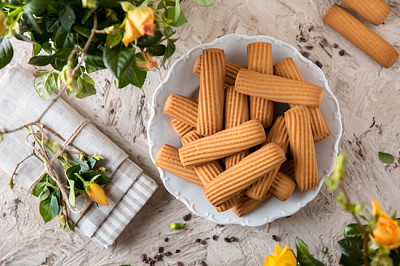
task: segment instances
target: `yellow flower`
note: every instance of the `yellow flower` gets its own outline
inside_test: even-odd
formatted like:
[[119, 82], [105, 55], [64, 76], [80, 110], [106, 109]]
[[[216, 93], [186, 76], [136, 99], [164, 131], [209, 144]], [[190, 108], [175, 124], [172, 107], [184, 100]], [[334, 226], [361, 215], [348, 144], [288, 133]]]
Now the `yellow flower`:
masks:
[[154, 15], [153, 10], [149, 7], [139, 7], [132, 10], [128, 11], [126, 20], [125, 25], [125, 30], [126, 32], [122, 40], [125, 46], [127, 46], [136, 39], [147, 34], [153, 36], [154, 34], [154, 30], [155, 26], [154, 21]]
[[294, 254], [285, 243], [285, 246], [283, 250], [276, 242], [275, 246], [275, 250], [273, 255], [271, 255], [267, 256], [264, 262], [264, 266], [296, 266], [297, 262], [296, 258]]
[[373, 236], [370, 235], [371, 240], [377, 245], [380, 244], [386, 248], [393, 249], [400, 247], [400, 229], [397, 221], [392, 219], [389, 215], [382, 211], [380, 206], [374, 198], [371, 201], [373, 208], [372, 212], [373, 216], [378, 215], [378, 219], [376, 227], [372, 232]]
[[86, 193], [89, 198], [93, 201], [105, 206], [108, 206], [108, 202], [104, 191], [102, 187], [96, 183], [91, 183], [89, 187], [87, 188]]
[[145, 69], [149, 69], [153, 68], [157, 66], [157, 62], [153, 60], [151, 56], [146, 52], [143, 52], [144, 60], [138, 60], [136, 63], [139, 68]]
[[4, 13], [0, 11], [0, 35], [1, 35], [7, 31], [8, 29], [5, 23], [6, 23], [6, 18], [7, 18], [5, 14]]

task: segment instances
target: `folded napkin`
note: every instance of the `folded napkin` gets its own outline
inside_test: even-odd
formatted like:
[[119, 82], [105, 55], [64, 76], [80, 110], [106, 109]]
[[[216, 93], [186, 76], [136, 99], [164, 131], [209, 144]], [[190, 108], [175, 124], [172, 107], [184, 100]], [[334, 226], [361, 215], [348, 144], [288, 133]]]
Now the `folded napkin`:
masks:
[[[107, 175], [112, 177], [112, 181], [104, 187], [109, 205], [101, 206], [93, 203], [87, 204], [82, 215], [70, 212], [70, 217], [75, 223], [80, 232], [105, 247], [111, 246], [121, 232], [151, 196], [157, 187], [156, 183], [143, 173], [142, 169], [128, 159], [128, 155], [108, 138], [92, 125], [88, 123], [71, 143], [88, 154], [98, 153], [106, 158], [101, 162], [108, 170]], [[50, 101], [45, 101], [39, 97], [33, 86], [34, 77], [20, 67], [15, 67], [8, 70], [0, 80], [0, 127], [11, 129], [36, 120], [48, 105]], [[78, 113], [60, 97], [45, 114], [40, 122], [54, 130], [64, 139], [68, 138], [85, 118]], [[4, 136], [4, 140], [0, 144], [0, 168], [10, 177], [17, 163], [31, 153], [31, 149], [25, 142], [26, 130], [21, 130]], [[15, 177], [16, 182], [27, 189], [45, 168], [39, 158], [31, 157], [19, 167]], [[83, 209], [84, 202], [81, 196], [76, 198], [76, 208]]]

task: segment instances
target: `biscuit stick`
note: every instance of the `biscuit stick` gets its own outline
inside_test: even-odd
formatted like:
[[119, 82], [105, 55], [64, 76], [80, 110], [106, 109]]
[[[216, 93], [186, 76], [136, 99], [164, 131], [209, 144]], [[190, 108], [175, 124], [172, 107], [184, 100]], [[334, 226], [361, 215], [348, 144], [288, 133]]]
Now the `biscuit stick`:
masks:
[[189, 132], [194, 129], [193, 127], [177, 119], [173, 118], [172, 117], [171, 122], [172, 126], [175, 132], [181, 137], [182, 137]]
[[[233, 63], [227, 62], [226, 61], [225, 69], [226, 67], [226, 71], [225, 82], [227, 85], [234, 86], [236, 77], [240, 69], [244, 68], [244, 67]], [[200, 77], [201, 67], [202, 55], [200, 55], [196, 60], [194, 65], [192, 74], [198, 77]]]
[[[273, 73], [272, 44], [264, 42], [255, 42], [251, 43], [247, 46], [247, 51], [248, 69], [260, 73], [272, 75]], [[255, 119], [260, 121], [265, 128], [270, 127], [272, 123], [273, 117], [273, 102], [263, 98], [252, 96], [250, 96], [250, 119]]]
[[164, 108], [164, 112], [165, 114], [182, 122], [193, 127], [197, 126], [198, 104], [193, 100], [184, 96], [172, 94], [167, 98]]
[[398, 52], [386, 41], [374, 32], [343, 8], [335, 4], [327, 10], [323, 18], [323, 20], [326, 24], [339, 33], [381, 65], [387, 68], [393, 65], [399, 56]]
[[274, 143], [269, 143], [253, 153], [247, 156], [237, 164], [226, 170], [204, 187], [204, 192], [211, 205], [218, 206], [234, 195], [238, 194], [264, 175], [268, 172], [278, 167], [286, 160], [285, 155], [280, 146]]
[[281, 201], [285, 201], [291, 196], [294, 191], [296, 185], [294, 181], [289, 177], [281, 172], [278, 172], [278, 173], [274, 179], [272, 184], [268, 192], [268, 194], [270, 194], [275, 197], [279, 200]]
[[238, 74], [235, 85], [235, 90], [239, 92], [247, 95], [260, 97], [278, 102], [290, 103], [312, 107], [317, 107], [321, 104], [323, 93], [323, 89], [316, 85], [310, 83], [288, 79], [282, 77], [254, 72], [246, 69], [241, 69]]
[[[258, 180], [247, 189], [245, 193], [248, 197], [258, 200], [262, 200], [266, 198], [268, 190], [269, 190], [279, 170], [279, 166]], [[278, 116], [267, 136], [266, 143], [270, 143], [273, 142], [279, 145], [282, 149], [285, 154], [287, 153], [289, 143], [289, 139], [288, 134], [286, 129], [285, 120], [283, 116]]]
[[289, 137], [291, 153], [293, 157], [294, 161], [295, 177], [300, 191], [305, 191], [313, 188], [318, 185], [318, 170], [315, 149], [311, 129], [309, 112], [306, 107], [300, 106], [291, 109], [285, 112], [285, 121]]
[[204, 137], [198, 140], [192, 142], [184, 146], [179, 149], [179, 154], [182, 164], [186, 167], [196, 166], [211, 161], [223, 158], [235, 153], [239, 152], [262, 143], [266, 140], [264, 129], [259, 121], [251, 120], [231, 129], [226, 129], [210, 136]]
[[193, 168], [185, 168], [181, 163], [179, 157], [178, 150], [174, 147], [167, 144], [164, 144], [158, 153], [156, 158], [155, 165], [163, 169], [168, 171], [177, 176], [202, 187], [203, 185]]
[[252, 210], [262, 202], [261, 200], [257, 200], [250, 198], [243, 194], [242, 193], [239, 197], [238, 203], [232, 208], [232, 210], [237, 216], [241, 217], [248, 213]]
[[344, 4], [364, 18], [368, 21], [376, 25], [382, 24], [390, 14], [391, 8], [387, 3], [381, 0], [341, 0]]
[[[223, 172], [223, 168], [217, 159], [216, 160], [194, 167], [194, 169], [203, 185], [207, 184], [217, 177], [219, 174]], [[224, 203], [217, 207], [216, 208], [218, 212], [226, 211], [233, 207], [238, 201], [238, 197], [235, 195]], [[183, 137], [182, 136], [181, 141], [182, 145], [186, 145], [193, 141], [201, 138], [203, 136], [198, 135], [195, 131], [191, 131]]]
[[[248, 96], [239, 93], [235, 91], [233, 86], [227, 86], [225, 94], [225, 126], [224, 124], [225, 129], [231, 128], [239, 125], [249, 120], [249, 115]], [[225, 158], [224, 159], [225, 168], [227, 169], [239, 162], [242, 159], [250, 153], [247, 149], [246, 150], [236, 153]]]
[[[319, 142], [329, 136], [331, 132], [325, 121], [324, 117], [318, 108], [309, 108], [311, 117], [311, 126], [314, 139], [315, 142]], [[274, 73], [279, 76], [294, 80], [305, 81], [300, 71], [295, 63], [292, 58], [285, 58], [276, 63], [274, 67]], [[289, 104], [290, 107], [296, 107], [296, 104]]]
[[199, 95], [198, 106], [197, 133], [204, 136], [212, 135], [223, 129], [224, 96], [225, 72], [225, 55], [223, 50], [219, 49], [208, 49], [203, 51], [202, 61], [201, 66]]

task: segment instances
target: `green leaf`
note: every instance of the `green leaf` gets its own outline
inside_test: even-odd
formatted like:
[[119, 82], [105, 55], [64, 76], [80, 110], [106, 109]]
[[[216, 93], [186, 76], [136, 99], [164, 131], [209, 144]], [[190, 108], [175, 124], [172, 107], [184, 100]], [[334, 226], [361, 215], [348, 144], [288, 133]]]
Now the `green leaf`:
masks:
[[352, 237], [362, 237], [363, 235], [358, 225], [359, 224], [349, 224], [345, 227], [344, 232], [344, 236], [345, 238]]
[[33, 44], [33, 55], [35, 55], [39, 54], [42, 48], [40, 44]]
[[343, 254], [342, 253], [339, 262], [339, 264], [345, 266], [359, 266], [364, 265], [363, 263], [363, 259], [361, 258], [357, 258], [349, 257]]
[[187, 21], [187, 20], [184, 15], [182, 11], [180, 11], [178, 19], [176, 21], [174, 20], [175, 16], [175, 8], [170, 8], [168, 9], [167, 10], [167, 18], [169, 18], [173, 20], [171, 23], [167, 23], [170, 25], [174, 27], [179, 27], [186, 23]]
[[43, 34], [43, 30], [42, 29], [39, 25], [32, 13], [31, 13], [26, 10], [24, 10], [23, 15], [23, 19], [27, 25], [29, 27], [34, 31], [40, 34], [40, 35]]
[[32, 14], [39, 15], [44, 13], [44, 11], [46, 11], [48, 3], [48, 1], [46, 0], [32, 0], [26, 4], [24, 11]]
[[63, 28], [67, 31], [69, 31], [74, 23], [76, 18], [75, 14], [73, 10], [70, 6], [67, 5], [67, 6], [61, 8], [59, 12], [60, 21]]
[[296, 242], [297, 258], [298, 262], [303, 266], [323, 266], [324, 264], [314, 258], [310, 253], [308, 249], [308, 247], [300, 238], [296, 237], [295, 244]]
[[173, 40], [172, 39], [168, 39], [167, 44], [167, 46], [160, 66], [163, 66], [168, 58], [172, 56], [175, 51], [176, 48]]
[[59, 28], [60, 22], [58, 18], [59, 17], [49, 17], [46, 22], [46, 31], [49, 32], [54, 32]]
[[4, 68], [5, 66], [9, 64], [13, 57], [13, 48], [7, 37], [1, 36], [0, 37], [0, 69]]
[[32, 193], [35, 197], [38, 197], [44, 188], [45, 188], [48, 181], [48, 175], [46, 172], [39, 181], [33, 190]]
[[52, 56], [40, 55], [35, 56], [31, 57], [28, 63], [32, 65], [39, 66], [44, 66], [50, 64], [52, 62], [53, 58]]
[[164, 30], [164, 34], [166, 38], [167, 38], [171, 37], [174, 33], [173, 29], [170, 27], [166, 27]]
[[73, 48], [75, 43], [74, 36], [72, 32], [70, 32], [66, 31], [63, 27], [60, 26], [57, 31], [56, 33], [55, 40], [55, 44], [56, 48]]
[[387, 153], [381, 152], [379, 152], [378, 155], [381, 161], [385, 163], [390, 164], [394, 162], [394, 158], [393, 155]]
[[339, 246], [339, 247], [344, 255], [355, 259], [358, 258], [362, 258], [363, 254], [362, 253], [363, 243], [363, 239], [359, 237], [347, 237], [349, 238], [344, 238], [340, 240], [337, 242]]
[[142, 50], [146, 47], [148, 47], [152, 46], [156, 44], [161, 40], [162, 36], [162, 35], [161, 31], [156, 30], [154, 33], [154, 36], [147, 35], [143, 36], [138, 39], [137, 40], [137, 46], [139, 46]]
[[53, 52], [53, 48], [51, 44], [47, 42], [45, 42], [41, 44], [42, 49], [47, 53], [50, 54], [54, 53]]
[[75, 184], [74, 180], [68, 179], [69, 187], [70, 185], [69, 197], [69, 201], [71, 205], [71, 206], [75, 207]]
[[32, 40], [26, 36], [18, 33], [14, 33], [14, 37], [19, 40], [27, 42], [34, 44], [38, 43]]
[[159, 44], [160, 45], [151, 46], [153, 47], [148, 47], [146, 51], [151, 55], [154, 56], [160, 56], [164, 55], [164, 54], [166, 50], [166, 49], [165, 45]]
[[94, 82], [91, 77], [85, 74], [82, 75], [82, 76], [77, 79], [78, 88], [77, 92], [76, 97], [80, 99], [96, 94], [96, 90], [94, 86]]
[[57, 89], [58, 91], [58, 83], [57, 78], [58, 80], [58, 74], [53, 72], [43, 75], [40, 76], [34, 79], [34, 86], [36, 90], [41, 97], [46, 100], [50, 98]]
[[73, 29], [74, 30], [78, 33], [87, 38], [89, 38], [91, 33], [91, 30], [84, 26], [85, 25], [78, 24], [74, 26]]
[[110, 8], [115, 9], [113, 8], [118, 8], [120, 5], [119, 1], [111, 0], [98, 0], [96, 1], [98, 5], [99, 6], [105, 8]]
[[86, 67], [88, 67], [88, 66], [96, 68], [97, 70], [102, 69], [106, 68], [105, 67], [103, 60], [103, 56], [87, 54], [84, 59], [85, 61]]
[[65, 65], [67, 65], [67, 60], [65, 60], [55, 59], [53, 63], [52, 61], [51, 65], [53, 66], [53, 68], [59, 71], [63, 71], [62, 70]]
[[68, 57], [72, 51], [72, 48], [59, 48], [61, 49], [57, 49], [55, 53], [54, 52], [53, 57], [64, 61], [67, 61]]
[[44, 188], [37, 198], [37, 202], [39, 202], [47, 199], [50, 195], [50, 191], [46, 185]]
[[175, 5], [174, 21], [174, 23], [178, 23], [177, 22], [180, 16], [181, 12], [181, 10], [179, 0], [176, 0]]
[[116, 33], [118, 34], [111, 34], [107, 35], [106, 41], [106, 45], [110, 47], [110, 48], [114, 47], [119, 44], [122, 39], [122, 34], [120, 33]]
[[215, 0], [189, 0], [201, 6], [207, 6], [211, 5], [215, 3]]
[[147, 72], [140, 69], [135, 65], [132, 66], [133, 73], [133, 77], [130, 83], [139, 88], [143, 88], [142, 87], [146, 79], [147, 73]]
[[46, 223], [52, 220], [59, 212], [59, 206], [57, 198], [53, 193], [50, 197], [45, 200], [40, 202], [39, 209], [41, 215], [45, 223]]
[[89, 171], [81, 173], [81, 176], [86, 180], [92, 180], [95, 176], [100, 175], [96, 180], [96, 183], [100, 185], [106, 184], [112, 181], [112, 178], [109, 177], [103, 173], [95, 171]]
[[118, 79], [122, 73], [133, 63], [135, 54], [135, 49], [128, 48], [122, 47], [120, 44], [119, 46], [112, 48], [107, 47], [107, 46], [104, 48], [103, 59], [105, 65]]

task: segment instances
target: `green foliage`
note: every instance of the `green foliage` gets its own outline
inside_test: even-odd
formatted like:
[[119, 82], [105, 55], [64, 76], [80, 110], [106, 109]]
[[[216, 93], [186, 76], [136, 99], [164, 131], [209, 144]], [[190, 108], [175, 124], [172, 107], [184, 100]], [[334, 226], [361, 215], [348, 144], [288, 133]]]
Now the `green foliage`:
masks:
[[216, 1], [214, 0], [189, 0], [201, 6], [207, 6], [211, 5]]
[[308, 249], [308, 247], [300, 238], [296, 237], [295, 243], [296, 245], [297, 255], [297, 259], [300, 265], [303, 266], [323, 266], [324, 264], [314, 258], [310, 253]]
[[349, 224], [345, 227], [344, 232], [344, 236], [345, 238], [352, 237], [362, 237], [363, 235], [361, 230], [358, 224]]
[[390, 164], [394, 162], [394, 156], [390, 154], [382, 152], [379, 152], [378, 155], [381, 161], [385, 163]]
[[0, 69], [5, 67], [11, 61], [13, 57], [13, 48], [10, 42], [7, 37], [1, 36], [0, 37]]
[[325, 182], [326, 182], [328, 189], [332, 191], [336, 190], [341, 184], [345, 178], [346, 176], [346, 158], [344, 154], [339, 154], [336, 159], [336, 164], [334, 169], [332, 173], [329, 178], [327, 178]]
[[338, 241], [338, 245], [342, 253], [339, 263], [346, 266], [347, 265], [362, 265], [363, 263], [363, 255], [362, 251], [363, 247], [363, 238], [357, 237], [348, 237], [342, 239]]
[[49, 72], [45, 72], [41, 75], [35, 78], [34, 82], [34, 86], [38, 94], [44, 99], [48, 99], [53, 95], [55, 91], [59, 90], [58, 76], [60, 76], [58, 74], [50, 71]]

